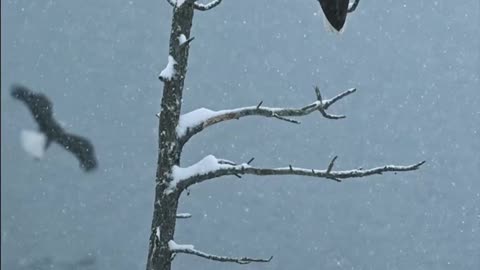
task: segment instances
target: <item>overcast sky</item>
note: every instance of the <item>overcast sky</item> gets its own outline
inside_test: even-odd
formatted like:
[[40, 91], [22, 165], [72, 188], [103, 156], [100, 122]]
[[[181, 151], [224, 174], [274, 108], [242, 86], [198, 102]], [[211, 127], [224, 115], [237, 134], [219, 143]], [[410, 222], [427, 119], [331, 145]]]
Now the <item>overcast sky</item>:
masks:
[[[200, 107], [218, 110], [258, 104], [262, 99], [265, 106], [301, 106], [316, 100], [312, 85], [318, 85], [326, 98], [355, 86], [359, 91], [331, 107], [331, 113], [347, 114], [347, 119], [336, 121], [324, 119], [317, 113], [303, 118], [301, 126], [263, 118], [251, 118], [212, 127], [192, 139], [184, 149], [182, 165], [187, 166], [209, 154], [243, 163], [253, 157], [257, 166], [301, 166], [324, 169], [332, 157], [338, 154], [337, 169], [365, 168], [387, 164], [409, 164], [426, 159], [427, 163], [420, 171], [378, 176], [341, 183], [301, 177], [226, 177], [192, 187], [189, 196], [182, 196], [179, 211], [193, 214], [191, 219], [178, 221], [175, 240], [215, 254], [274, 258], [271, 263], [240, 266], [213, 262], [181, 254], [175, 258], [174, 269], [396, 269], [480, 269], [480, 124], [479, 0], [449, 1], [399, 0], [361, 1], [356, 11], [349, 16], [344, 33], [340, 35], [325, 32], [318, 2], [314, 0], [238, 1], [226, 0], [214, 10], [195, 14], [192, 34], [195, 38], [191, 47], [182, 111], [187, 112]], [[95, 264], [77, 269], [145, 269], [153, 202], [156, 164], [158, 119], [154, 115], [159, 111], [162, 85], [157, 76], [167, 63], [171, 8], [165, 1], [84, 0], [14, 1], [1, 1], [1, 137], [1, 260], [2, 269], [45, 269], [50, 262], [57, 269], [71, 269], [79, 260], [90, 258]], [[33, 160], [20, 147], [20, 132], [37, 127], [25, 106], [11, 98], [8, 93], [12, 83], [20, 83], [49, 96], [54, 105], [55, 117], [69, 130], [91, 139], [98, 155], [99, 169], [91, 174], [82, 173], [74, 157], [54, 144], [41, 161]]]

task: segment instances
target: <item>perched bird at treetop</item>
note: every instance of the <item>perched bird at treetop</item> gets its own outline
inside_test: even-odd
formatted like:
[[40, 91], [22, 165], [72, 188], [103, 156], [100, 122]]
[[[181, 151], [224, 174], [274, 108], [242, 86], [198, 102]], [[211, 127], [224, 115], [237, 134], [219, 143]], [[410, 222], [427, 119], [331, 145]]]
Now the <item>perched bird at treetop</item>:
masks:
[[96, 168], [98, 164], [95, 156], [93, 144], [85, 138], [72, 134], [67, 133], [53, 117], [52, 104], [48, 98], [43, 94], [39, 93], [35, 93], [23, 86], [19, 85], [13, 85], [11, 92], [12, 97], [25, 103], [32, 115], [38, 126], [38, 132], [32, 131], [22, 131], [21, 137], [23, 148], [37, 158], [41, 158], [45, 150], [49, 147], [52, 142], [56, 142], [74, 155], [79, 160], [81, 169], [88, 172]]
[[[347, 14], [349, 11], [349, 0], [318, 0], [325, 16], [326, 20], [325, 22], [330, 29], [337, 32], [341, 32], [341, 31], [345, 24]], [[355, 3], [354, 5], [359, 4]]]

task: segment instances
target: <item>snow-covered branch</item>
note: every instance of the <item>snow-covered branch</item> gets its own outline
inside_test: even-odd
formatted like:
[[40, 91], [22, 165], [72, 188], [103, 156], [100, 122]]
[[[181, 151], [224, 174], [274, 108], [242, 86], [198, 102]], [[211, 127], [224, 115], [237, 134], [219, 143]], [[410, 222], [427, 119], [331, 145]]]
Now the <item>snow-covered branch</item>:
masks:
[[[222, 1], [223, 0], [214, 0], [206, 4], [198, 3], [197, 4], [196, 0], [189, 0], [187, 1], [194, 2], [194, 7], [196, 10], [203, 11], [211, 10], [212, 9], [219, 5]], [[167, 0], [168, 3], [173, 7], [179, 7], [187, 0]]]
[[214, 8], [219, 5], [222, 1], [223, 0], [214, 0], [206, 4], [196, 3], [194, 5], [195, 9], [201, 11], [205, 11], [210, 10]]
[[231, 262], [241, 264], [248, 264], [252, 262], [269, 262], [272, 260], [273, 256], [267, 259], [256, 258], [242, 257], [234, 257], [220, 256], [206, 253], [195, 249], [193, 245], [182, 245], [175, 243], [172, 239], [168, 243], [169, 248], [172, 253], [182, 253], [194, 255], [204, 258], [216, 261], [225, 262]]
[[177, 219], [187, 219], [192, 217], [193, 216], [189, 213], [177, 213], [176, 216]]
[[183, 49], [188, 45], [194, 40], [194, 37], [191, 37], [187, 39], [185, 35], [183, 34], [181, 34], [178, 38], [179, 43], [179, 47], [182, 49]]
[[354, 12], [357, 7], [359, 3], [360, 0], [354, 0], [354, 2], [353, 3], [349, 3], [348, 12], [349, 13]]
[[159, 75], [159, 79], [163, 82], [169, 81], [173, 79], [176, 75], [177, 71], [176, 73], [175, 65], [177, 65], [177, 61], [172, 57], [174, 56], [169, 55], [168, 57], [168, 61], [166, 67], [161, 71]]
[[339, 170], [340, 171], [333, 170], [333, 168], [336, 157], [331, 161], [326, 169], [310, 169], [290, 166], [277, 168], [263, 168], [251, 166], [249, 163], [237, 164], [218, 159], [210, 155], [190, 167], [184, 168], [176, 166], [173, 170], [173, 177], [175, 180], [171, 182], [169, 188], [170, 192], [179, 189], [180, 191], [194, 184], [200, 183], [207, 180], [227, 175], [234, 175], [238, 176], [247, 174], [263, 176], [272, 175], [297, 175], [324, 178], [332, 181], [340, 182], [344, 179], [353, 178], [359, 178], [374, 175], [381, 174], [385, 172], [400, 172], [417, 170], [425, 161], [410, 165], [403, 166], [395, 165], [388, 165], [367, 169]]
[[292, 117], [299, 117], [304, 116], [316, 111], [319, 111], [323, 117], [330, 119], [341, 119], [346, 117], [343, 115], [335, 115], [327, 113], [327, 109], [337, 101], [355, 92], [357, 90], [353, 88], [339, 94], [331, 99], [323, 100], [318, 87], [315, 87], [315, 91], [318, 99], [312, 103], [300, 108], [275, 108], [262, 106], [263, 102], [261, 102], [256, 106], [245, 107], [229, 110], [213, 111], [205, 108], [201, 108], [185, 114], [181, 115], [176, 131], [180, 142], [183, 145], [194, 135], [200, 132], [207, 127], [218, 123], [230, 120], [237, 119], [248, 116], [257, 116], [270, 117], [296, 124], [300, 123], [299, 121], [289, 118]]
[[194, 5], [197, 0], [167, 0], [167, 1], [172, 7], [176, 7], [178, 8], [182, 6], [183, 4], [183, 3], [187, 2], [194, 3]]

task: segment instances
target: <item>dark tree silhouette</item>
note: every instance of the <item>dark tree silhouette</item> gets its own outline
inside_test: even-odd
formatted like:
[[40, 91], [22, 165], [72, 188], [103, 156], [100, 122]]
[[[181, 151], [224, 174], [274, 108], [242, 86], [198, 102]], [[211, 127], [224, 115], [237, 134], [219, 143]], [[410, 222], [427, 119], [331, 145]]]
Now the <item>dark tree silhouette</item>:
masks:
[[98, 165], [95, 155], [94, 148], [91, 142], [85, 138], [65, 132], [58, 122], [53, 117], [52, 103], [44, 94], [31, 92], [27, 87], [19, 85], [12, 85], [11, 96], [25, 103], [38, 125], [39, 131], [46, 136], [46, 141], [44, 149], [48, 148], [53, 141], [64, 147], [68, 151], [75, 155], [75, 156], [79, 161], [82, 169], [88, 172], [93, 171]]

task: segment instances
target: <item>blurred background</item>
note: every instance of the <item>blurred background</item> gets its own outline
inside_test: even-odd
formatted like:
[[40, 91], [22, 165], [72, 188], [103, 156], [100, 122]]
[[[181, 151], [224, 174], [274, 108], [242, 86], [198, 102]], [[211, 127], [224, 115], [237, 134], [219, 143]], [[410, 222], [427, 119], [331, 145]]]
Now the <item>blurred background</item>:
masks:
[[[313, 85], [318, 85], [327, 98], [354, 86], [359, 91], [330, 108], [330, 113], [347, 114], [347, 119], [334, 121], [312, 114], [301, 119], [301, 125], [254, 117], [212, 127], [192, 139], [184, 149], [182, 165], [188, 166], [209, 154], [240, 162], [255, 158], [254, 164], [260, 166], [299, 166], [325, 168], [332, 157], [338, 155], [336, 169], [366, 168], [386, 164], [408, 164], [423, 160], [428, 162], [419, 171], [378, 176], [338, 183], [305, 177], [226, 177], [192, 187], [190, 196], [182, 196], [179, 211], [192, 213], [193, 218], [177, 221], [176, 242], [196, 245], [198, 249], [222, 255], [264, 257], [275, 256], [271, 263], [241, 266], [214, 262], [186, 255], [176, 256], [174, 269], [379, 269], [480, 269], [480, 124], [479, 4], [477, 0], [453, 1], [361, 1], [356, 11], [349, 15], [344, 33], [340, 35], [325, 32], [319, 5], [316, 0], [238, 1], [226, 0], [213, 11], [195, 13], [183, 108], [183, 113], [201, 107], [217, 110], [258, 104], [262, 99], [265, 106], [302, 106], [315, 100]], [[1, 269], [144, 269], [152, 214], [157, 150], [158, 113], [163, 84], [156, 77], [167, 63], [169, 34], [172, 9], [165, 1], [83, 0], [6, 1], [1, 1]], [[9, 96], [11, 83], [20, 83], [49, 96], [54, 104], [55, 117], [70, 131], [89, 138], [94, 143], [100, 167], [92, 174], [83, 173], [74, 157], [56, 145], [51, 146], [43, 160], [35, 161], [22, 150], [19, 136], [22, 129], [35, 129], [36, 125], [26, 107]]]

